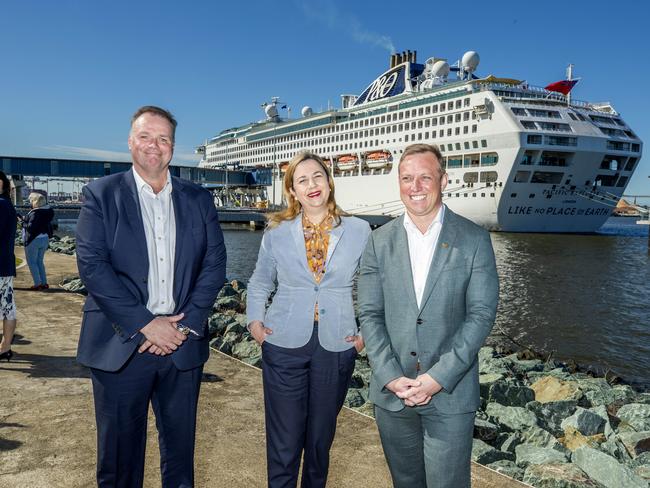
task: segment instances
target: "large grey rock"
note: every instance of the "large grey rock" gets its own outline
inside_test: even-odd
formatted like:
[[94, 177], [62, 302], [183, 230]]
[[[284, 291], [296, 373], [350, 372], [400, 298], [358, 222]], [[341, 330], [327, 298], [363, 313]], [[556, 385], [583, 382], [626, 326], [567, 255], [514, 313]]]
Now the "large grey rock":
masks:
[[244, 304], [240, 300], [237, 294], [237, 297], [233, 296], [225, 296], [217, 299], [215, 303], [216, 309], [222, 310], [226, 309], [240, 311], [244, 309]]
[[210, 334], [222, 334], [225, 332], [226, 328], [234, 319], [230, 316], [225, 315], [223, 314], [217, 313], [211, 315], [208, 320], [208, 325]]
[[650, 430], [650, 404], [632, 403], [621, 406], [616, 415], [616, 416], [624, 422], [631, 426], [635, 431], [646, 431]]
[[631, 457], [634, 458], [643, 453], [650, 451], [650, 431], [644, 431], [640, 432], [625, 432], [618, 434], [618, 438], [624, 446]]
[[530, 465], [537, 464], [565, 463], [569, 462], [567, 456], [563, 453], [554, 449], [550, 448], [541, 447], [529, 444], [520, 444], [515, 448], [516, 460], [517, 465], [524, 468]]
[[566, 463], [555, 463], [551, 464], [534, 464], [529, 466], [525, 471], [523, 481], [536, 488], [601, 488], [604, 486], [589, 478], [586, 473], [574, 464]]
[[217, 298], [231, 297], [235, 297], [239, 300], [239, 292], [233, 287], [231, 283], [226, 283], [221, 289], [218, 294]]
[[492, 402], [487, 404], [486, 412], [490, 418], [510, 431], [516, 431], [525, 429], [537, 425], [537, 419], [534, 413], [522, 407], [513, 407], [505, 406]]
[[624, 463], [629, 462], [632, 458], [628, 452], [626, 448], [617, 435], [611, 435], [608, 439], [599, 446], [599, 450], [613, 457], [618, 461]]
[[358, 408], [365, 404], [367, 400], [367, 392], [360, 389], [350, 388], [346, 395], [345, 404], [349, 407], [354, 408]]
[[480, 464], [489, 464], [499, 460], [508, 459], [512, 460], [513, 457], [511, 453], [500, 451], [479, 439], [473, 439], [472, 452], [472, 460]]
[[524, 442], [521, 437], [519, 433], [512, 433], [507, 436], [505, 440], [501, 443], [500, 450], [505, 452], [509, 452], [514, 454], [516, 446], [521, 444]]
[[87, 291], [85, 287], [80, 278], [74, 278], [70, 279], [67, 279], [62, 282], [60, 286], [64, 289], [71, 292], [87, 295]]
[[495, 440], [499, 432], [498, 426], [491, 422], [482, 419], [477, 417], [474, 423], [474, 433], [473, 437], [485, 441], [491, 441]]
[[563, 435], [563, 430], [561, 426], [562, 422], [573, 414], [578, 406], [576, 400], [563, 400], [561, 401], [553, 401], [545, 403], [534, 401], [527, 404], [526, 408], [533, 412], [537, 416], [539, 425], [550, 432], [555, 436], [559, 436]]
[[602, 417], [591, 411], [580, 407], [578, 407], [573, 415], [564, 420], [561, 424], [561, 428], [565, 431], [568, 427], [572, 427], [585, 436], [590, 436], [604, 432], [605, 421]]
[[505, 378], [502, 373], [488, 373], [486, 374], [480, 374], [479, 377], [480, 394], [481, 398], [487, 400], [489, 397], [489, 391], [491, 386], [495, 383]]
[[498, 381], [490, 385], [488, 399], [491, 402], [496, 402], [508, 406], [524, 407], [529, 402], [534, 400], [535, 395], [534, 391], [521, 383], [513, 381]]
[[647, 482], [637, 475], [627, 466], [618, 462], [615, 458], [596, 449], [588, 447], [582, 447], [574, 452], [571, 460], [591, 478], [599, 482], [607, 488], [648, 488]]
[[511, 478], [522, 481], [524, 474], [524, 470], [516, 465], [515, 461], [504, 459], [485, 465], [489, 468]]
[[238, 342], [232, 346], [231, 351], [232, 356], [256, 367], [261, 367], [261, 355], [262, 353], [260, 345], [254, 340], [250, 340], [248, 341], [242, 341]]
[[232, 333], [234, 333], [240, 336], [246, 332], [247, 332], [247, 329], [242, 324], [237, 321], [232, 321], [227, 325], [225, 330], [225, 334]]
[[616, 403], [622, 404], [631, 402], [636, 398], [636, 394], [632, 388], [627, 385], [622, 385], [610, 386], [604, 378], [582, 378], [578, 380], [580, 388], [583, 392], [588, 405], [593, 407], [603, 405], [607, 406]]
[[493, 348], [485, 346], [481, 348], [478, 355], [479, 363], [479, 370], [480, 374], [498, 374], [507, 375], [510, 371], [507, 363], [501, 358], [495, 357]]
[[515, 373], [522, 375], [530, 372], [537, 371], [543, 371], [544, 367], [544, 363], [538, 359], [518, 359], [517, 355], [516, 353], [505, 357], [504, 359], [506, 362]]
[[611, 423], [609, 414], [606, 406], [602, 405], [588, 409], [595, 414], [601, 417], [605, 422], [604, 430], [603, 432], [606, 437], [610, 437], [614, 432], [614, 430]]
[[566, 450], [551, 433], [537, 426], [532, 426], [520, 432], [521, 439], [524, 443], [541, 447], [551, 448], [562, 452], [566, 452]]
[[637, 475], [647, 480], [650, 480], [650, 452], [644, 452], [631, 461], [627, 464]]

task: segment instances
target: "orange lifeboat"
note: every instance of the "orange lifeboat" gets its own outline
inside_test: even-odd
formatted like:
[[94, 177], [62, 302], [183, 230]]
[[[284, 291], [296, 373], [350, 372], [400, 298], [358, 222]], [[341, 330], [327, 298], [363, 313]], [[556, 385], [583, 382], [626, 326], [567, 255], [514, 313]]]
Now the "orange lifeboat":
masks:
[[385, 150], [379, 151], [373, 151], [366, 154], [365, 159], [365, 163], [368, 168], [373, 169], [382, 168], [388, 165], [392, 160], [392, 155], [389, 151]]
[[345, 154], [347, 155], [342, 155], [338, 157], [336, 161], [336, 165], [337, 169], [341, 171], [345, 171], [352, 170], [356, 168], [358, 164], [358, 158], [351, 154]]

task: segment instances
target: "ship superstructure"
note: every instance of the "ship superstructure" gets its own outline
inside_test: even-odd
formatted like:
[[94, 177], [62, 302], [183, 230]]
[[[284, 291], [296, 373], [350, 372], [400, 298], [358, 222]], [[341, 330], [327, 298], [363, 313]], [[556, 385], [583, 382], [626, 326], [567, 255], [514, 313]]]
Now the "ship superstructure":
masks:
[[432, 143], [440, 147], [449, 179], [443, 201], [454, 211], [491, 230], [535, 232], [594, 232], [604, 223], [623, 193], [642, 155], [642, 142], [609, 103], [588, 103], [517, 80], [490, 76], [479, 79], [475, 74], [479, 61], [479, 55], [470, 51], [453, 67], [440, 58], [430, 58], [423, 64], [417, 63], [415, 51], [392, 55], [389, 69], [371, 83], [359, 96], [342, 95], [342, 108], [315, 113], [308, 107], [303, 108], [300, 119], [280, 118], [281, 102], [276, 98], [264, 105], [266, 116], [265, 120], [225, 130], [199, 147], [202, 157], [200, 166], [254, 168], [271, 204], [281, 204], [282, 170], [297, 151], [310, 150], [324, 157], [331, 166], [335, 180], [337, 201], [344, 210], [352, 214], [395, 217], [404, 211], [398, 192], [397, 163], [405, 147], [414, 143]]

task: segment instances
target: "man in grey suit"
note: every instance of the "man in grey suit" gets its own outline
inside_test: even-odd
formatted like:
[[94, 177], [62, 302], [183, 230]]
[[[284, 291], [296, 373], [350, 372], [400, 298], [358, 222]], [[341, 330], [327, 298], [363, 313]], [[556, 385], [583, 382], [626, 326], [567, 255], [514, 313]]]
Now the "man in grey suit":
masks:
[[406, 148], [400, 160], [398, 171], [401, 198], [406, 208], [405, 214], [375, 231], [370, 237], [361, 262], [358, 293], [361, 328], [372, 370], [370, 398], [375, 405], [375, 415], [387, 461], [395, 487], [422, 488], [444, 487], [459, 488], [470, 486], [470, 460], [475, 412], [480, 404], [477, 354], [493, 326], [498, 300], [498, 281], [493, 250], [488, 232], [442, 205], [442, 194], [448, 182], [439, 148], [417, 143]]

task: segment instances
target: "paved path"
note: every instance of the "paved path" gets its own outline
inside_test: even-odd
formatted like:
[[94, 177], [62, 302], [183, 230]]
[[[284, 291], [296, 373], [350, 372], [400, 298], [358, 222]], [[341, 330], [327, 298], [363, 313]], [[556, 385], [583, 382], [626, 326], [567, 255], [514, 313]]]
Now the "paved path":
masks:
[[[25, 488], [90, 487], [94, 485], [95, 457], [95, 428], [91, 386], [87, 371], [74, 362], [83, 298], [55, 287], [47, 292], [34, 292], [25, 290], [31, 283], [27, 267], [20, 269], [15, 283], [19, 310], [17, 336], [13, 348], [16, 354], [13, 361], [0, 363], [0, 488]], [[260, 371], [214, 351], [205, 367], [206, 379], [201, 390], [197, 439], [196, 470], [196, 487], [256, 488], [265, 486], [265, 459], [261, 376]], [[337, 435], [332, 451], [328, 487], [356, 487], [387, 488], [391, 486], [374, 421], [345, 408], [339, 417]], [[152, 414], [150, 419], [145, 481], [146, 488], [160, 486], [157, 438]], [[76, 274], [75, 258], [48, 252], [46, 258], [49, 283], [59, 283], [63, 277]], [[525, 486], [476, 464], [473, 468], [473, 487], [507, 487]], [[17, 248], [17, 256], [24, 257], [23, 248]]]

